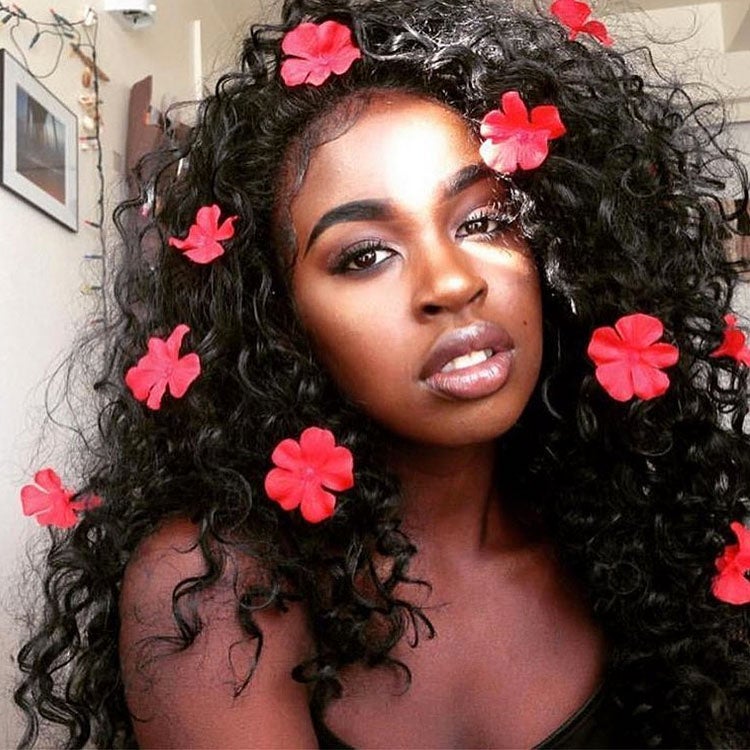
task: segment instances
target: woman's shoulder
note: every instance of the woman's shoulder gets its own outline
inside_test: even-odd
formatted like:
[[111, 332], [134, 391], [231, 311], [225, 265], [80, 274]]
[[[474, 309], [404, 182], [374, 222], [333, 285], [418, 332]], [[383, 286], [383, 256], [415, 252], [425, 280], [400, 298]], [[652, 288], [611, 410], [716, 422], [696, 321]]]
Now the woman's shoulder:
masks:
[[[186, 584], [203, 577], [209, 569], [200, 544], [199, 527], [186, 519], [171, 519], [162, 524], [139, 544], [126, 568], [120, 599], [121, 626], [119, 644], [126, 698], [140, 746], [184, 747], [217, 746], [314, 746], [316, 742], [309, 716], [307, 688], [291, 679], [292, 668], [312, 655], [312, 640], [304, 607], [296, 603], [283, 612], [275, 608], [252, 613], [253, 628], [249, 628], [239, 598], [241, 590], [261, 581], [262, 571], [257, 561], [229, 546], [224, 550], [222, 571], [214, 583], [175, 604], [175, 594]], [[185, 639], [186, 628], [195, 636]]]

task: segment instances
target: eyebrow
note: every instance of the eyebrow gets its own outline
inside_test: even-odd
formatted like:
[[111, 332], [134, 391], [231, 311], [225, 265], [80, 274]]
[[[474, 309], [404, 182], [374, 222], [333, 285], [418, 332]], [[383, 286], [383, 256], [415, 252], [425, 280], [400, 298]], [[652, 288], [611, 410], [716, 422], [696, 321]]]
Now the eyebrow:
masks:
[[372, 200], [359, 200], [340, 205], [325, 213], [314, 226], [305, 250], [306, 254], [314, 242], [325, 230], [338, 223], [371, 220], [381, 220], [389, 218], [392, 214], [392, 207], [388, 201]]
[[[311, 233], [304, 252], [306, 254], [317, 238], [326, 230], [332, 226], [339, 223], [372, 220], [384, 220], [390, 218], [393, 214], [393, 208], [390, 201], [369, 199], [354, 201], [337, 206], [324, 214], [315, 225]], [[494, 174], [485, 164], [471, 164], [459, 170], [444, 182], [443, 193], [445, 198], [453, 198], [475, 183]]]

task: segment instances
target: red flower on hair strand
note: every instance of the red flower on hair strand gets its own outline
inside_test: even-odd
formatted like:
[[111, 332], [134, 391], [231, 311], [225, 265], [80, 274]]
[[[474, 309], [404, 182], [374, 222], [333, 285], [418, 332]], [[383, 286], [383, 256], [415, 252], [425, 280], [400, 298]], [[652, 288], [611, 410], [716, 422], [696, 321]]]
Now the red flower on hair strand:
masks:
[[224, 254], [225, 250], [220, 243], [232, 238], [235, 232], [234, 227], [234, 221], [239, 217], [235, 216], [228, 217], [219, 225], [221, 211], [218, 205], [214, 204], [210, 206], [203, 206], [197, 211], [195, 223], [191, 226], [185, 239], [169, 237], [168, 244], [180, 250], [191, 260], [199, 264], [207, 264]]
[[586, 33], [592, 36], [604, 45], [609, 46], [614, 42], [609, 35], [605, 25], [601, 22], [594, 20], [587, 20], [592, 11], [587, 3], [576, 0], [555, 0], [550, 7], [551, 13], [565, 26], [570, 30], [569, 39], [574, 41], [579, 33]]
[[746, 343], [746, 336], [744, 332], [737, 327], [737, 316], [733, 314], [726, 314], [724, 318], [726, 325], [721, 345], [712, 352], [709, 356], [716, 357], [730, 357], [743, 364], [750, 366], [750, 350]]
[[549, 141], [560, 137], [567, 131], [560, 118], [558, 109], [553, 105], [542, 105], [534, 107], [530, 114], [518, 91], [508, 91], [501, 96], [501, 109], [493, 110], [486, 114], [481, 123], [480, 132], [484, 140], [480, 147], [480, 154], [485, 163], [494, 171], [504, 174], [511, 174], [519, 168], [526, 170], [534, 169], [543, 163], [549, 152]]
[[325, 490], [344, 491], [354, 486], [352, 453], [345, 446], [336, 446], [334, 435], [328, 430], [310, 426], [302, 432], [299, 441], [290, 438], [282, 440], [273, 451], [271, 458], [276, 467], [269, 471], [265, 479], [265, 490], [269, 498], [275, 501], [285, 510], [292, 510], [299, 507], [304, 519], [312, 523], [318, 523], [331, 516], [335, 509], [335, 496]]
[[332, 19], [319, 24], [308, 22], [302, 23], [285, 34], [281, 46], [284, 53], [290, 56], [281, 63], [280, 74], [285, 84], [290, 87], [305, 84], [318, 86], [325, 82], [331, 74], [344, 74], [361, 55], [361, 51], [353, 44], [351, 28]]
[[73, 501], [74, 491], [64, 487], [60, 478], [52, 468], [43, 468], [34, 475], [34, 484], [25, 485], [21, 490], [21, 498], [23, 514], [27, 516], [34, 516], [40, 525], [53, 526], [65, 529], [74, 526], [79, 520], [78, 513], [87, 509], [99, 506], [102, 502], [101, 498], [95, 495], [87, 496], [80, 500]]
[[674, 365], [678, 361], [679, 351], [675, 345], [657, 341], [663, 336], [663, 325], [658, 318], [640, 313], [636, 313], [619, 318], [614, 327], [599, 327], [593, 333], [588, 348], [588, 355], [596, 365], [595, 378], [613, 399], [624, 402], [636, 396], [645, 400], [661, 396], [669, 387], [669, 378], [661, 369]]
[[191, 330], [186, 324], [179, 324], [166, 340], [151, 336], [148, 342], [148, 353], [141, 358], [138, 363], [127, 371], [125, 381], [137, 400], [142, 401], [152, 410], [160, 409], [163, 396], [167, 388], [173, 397], [180, 398], [185, 394], [188, 388], [201, 372], [200, 360], [197, 354], [191, 353], [179, 358], [179, 352], [184, 336]]
[[717, 572], [712, 581], [712, 592], [717, 599], [730, 604], [741, 605], [750, 603], [750, 581], [747, 576], [750, 572], [750, 530], [738, 522], [731, 522], [730, 527], [737, 539], [737, 544], [728, 544], [716, 560], [715, 565]]

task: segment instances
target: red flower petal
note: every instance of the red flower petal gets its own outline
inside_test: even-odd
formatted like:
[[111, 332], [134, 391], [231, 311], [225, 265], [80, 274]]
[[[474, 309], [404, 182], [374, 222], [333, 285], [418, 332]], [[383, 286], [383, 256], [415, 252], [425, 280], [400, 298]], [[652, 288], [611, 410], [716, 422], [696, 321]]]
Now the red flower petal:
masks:
[[550, 7], [550, 11], [564, 25], [573, 29], [579, 29], [585, 22], [588, 17], [591, 13], [591, 8], [584, 2], [580, 2], [577, 0], [555, 0]]
[[309, 61], [297, 58], [288, 58], [281, 63], [280, 74], [285, 84], [290, 87], [296, 86], [306, 83], [310, 72], [310, 65]]
[[302, 497], [300, 505], [301, 514], [305, 520], [311, 523], [318, 523], [332, 516], [335, 509], [335, 499], [334, 495], [322, 489], [319, 484], [311, 483], [306, 483], [303, 488]]
[[[164, 348], [164, 354], [159, 351], [159, 356], [163, 356], [167, 357], [171, 360], [175, 360], [178, 358], [180, 349], [184, 338], [191, 328], [184, 324], [178, 324], [163, 344]], [[162, 340], [152, 338], [148, 344], [153, 344], [154, 349], [160, 350], [162, 345]]]
[[566, 132], [557, 109], [554, 105], [541, 105], [532, 109], [530, 115], [525, 104], [517, 91], [507, 91], [501, 97], [501, 110], [493, 110], [484, 117], [480, 126], [480, 134], [485, 140], [480, 147], [480, 156], [489, 167], [498, 172], [508, 174], [515, 172], [518, 167], [527, 170], [536, 168], [547, 158], [549, 150], [549, 141], [559, 137]]
[[197, 354], [193, 353], [189, 353], [177, 361], [168, 379], [168, 384], [170, 392], [175, 398], [180, 398], [184, 395], [192, 382], [200, 375], [201, 369], [200, 360]]
[[528, 110], [518, 91], [512, 90], [513, 91], [504, 92], [501, 97], [501, 105], [505, 118], [510, 126], [515, 128], [524, 127], [528, 124], [529, 120]]
[[626, 401], [635, 396], [645, 400], [663, 395], [669, 387], [669, 378], [661, 369], [674, 365], [679, 359], [679, 350], [675, 346], [663, 342], [657, 343], [663, 334], [663, 324], [655, 317], [637, 313], [619, 318], [614, 327], [600, 327], [593, 332], [587, 351], [588, 355], [596, 366], [595, 377], [610, 396], [619, 401]]
[[310, 522], [316, 523], [332, 515], [335, 505], [335, 496], [325, 491], [324, 487], [338, 491], [346, 490], [353, 486], [353, 459], [350, 451], [345, 447], [336, 445], [334, 435], [329, 431], [314, 426], [303, 430], [298, 441], [288, 438], [279, 442], [272, 454], [272, 460], [276, 467], [270, 470], [266, 476], [264, 485], [269, 498], [277, 502], [287, 511], [299, 506], [303, 517]]
[[559, 110], [554, 105], [541, 105], [534, 108], [531, 113], [531, 123], [534, 128], [548, 132], [548, 138], [553, 139], [557, 138], [565, 134], [566, 130], [564, 125], [560, 117]]
[[174, 397], [179, 398], [183, 396], [192, 382], [199, 376], [201, 370], [199, 357], [194, 352], [179, 358], [179, 350], [185, 335], [190, 329], [186, 324], [179, 324], [165, 341], [153, 336], [148, 341], [148, 352], [125, 374], [125, 382], [137, 400], [144, 401], [149, 408], [157, 411], [161, 406], [161, 401], [167, 388]]
[[609, 395], [616, 400], [622, 402], [630, 400], [635, 394], [631, 369], [627, 362], [621, 361], [617, 361], [598, 366], [595, 371], [595, 377]]
[[590, 34], [592, 36], [605, 46], [610, 46], [613, 44], [613, 40], [604, 24], [600, 21], [592, 20], [580, 27], [581, 32]]
[[542, 133], [531, 133], [523, 137], [519, 137], [517, 143], [516, 149], [518, 165], [525, 170], [535, 169], [543, 163], [548, 154], [547, 135]]
[[299, 506], [302, 499], [302, 493], [299, 478], [289, 471], [281, 468], [276, 468], [269, 471], [265, 478], [264, 487], [267, 495], [273, 500], [279, 503], [284, 510], [291, 510]]
[[615, 329], [620, 335], [624, 343], [632, 347], [644, 348], [658, 340], [663, 334], [663, 325], [658, 318], [640, 313], [637, 313], [620, 318], [615, 325]]
[[502, 143], [496, 143], [486, 139], [481, 145], [479, 151], [482, 159], [489, 168], [501, 174], [510, 174], [514, 172], [518, 163], [518, 154], [516, 142], [508, 140]]
[[652, 367], [663, 368], [669, 367], [675, 364], [679, 358], [679, 352], [673, 345], [665, 343], [655, 343], [640, 351], [640, 357], [642, 361]]
[[307, 59], [315, 56], [320, 53], [321, 41], [319, 37], [319, 33], [322, 29], [323, 24], [319, 25], [311, 22], [305, 22], [300, 24], [285, 34], [281, 44], [282, 51], [286, 54], [292, 56]]
[[712, 592], [717, 599], [732, 604], [740, 605], [750, 603], [750, 581], [746, 576], [750, 566], [750, 530], [738, 522], [729, 524], [739, 543], [727, 545], [722, 553], [715, 561], [715, 565], [718, 572], [712, 581]]
[[62, 483], [60, 478], [54, 470], [50, 468], [46, 468], [37, 472], [34, 477], [34, 482], [48, 492], [62, 489]]
[[101, 502], [96, 496], [82, 500], [71, 502], [74, 492], [64, 487], [58, 475], [51, 469], [47, 468], [36, 473], [34, 480], [38, 486], [32, 485], [26, 485], [21, 490], [21, 498], [23, 514], [29, 516], [34, 516], [40, 525], [52, 525], [61, 528], [69, 528], [75, 525], [78, 520], [77, 511]]
[[158, 379], [151, 385], [146, 402], [147, 407], [153, 410], [160, 410], [162, 399], [166, 391], [167, 385], [167, 379], [165, 378]]
[[569, 37], [573, 41], [579, 33], [587, 33], [593, 36], [604, 45], [612, 45], [612, 40], [603, 23], [596, 21], [585, 21], [591, 13], [591, 9], [589, 5], [578, 0], [555, 0], [550, 7], [551, 13], [565, 26], [571, 30]]
[[737, 316], [732, 313], [725, 315], [724, 319], [726, 323], [723, 340], [720, 346], [711, 352], [710, 356], [715, 357], [720, 357], [724, 356], [732, 358], [741, 363], [750, 366], [750, 350], [746, 343], [746, 336], [744, 332], [737, 327]]
[[294, 86], [306, 83], [319, 86], [333, 73], [344, 74], [355, 61], [361, 57], [361, 51], [354, 45], [350, 28], [336, 21], [330, 20], [319, 24], [308, 22], [300, 24], [285, 35], [281, 46], [284, 53], [291, 56], [283, 61], [279, 72], [286, 86]]
[[635, 364], [631, 366], [631, 377], [633, 385], [633, 391], [635, 395], [644, 400], [655, 398], [664, 394], [668, 389], [670, 382], [668, 376], [663, 372], [655, 367], [644, 364]]
[[288, 438], [279, 442], [272, 454], [271, 458], [274, 464], [282, 468], [293, 470], [300, 464], [301, 458], [301, 451], [300, 444], [293, 439]]
[[168, 239], [168, 244], [184, 252], [187, 257], [199, 264], [205, 264], [224, 254], [224, 249], [220, 242], [230, 239], [234, 236], [234, 221], [239, 217], [231, 215], [219, 226], [220, 210], [218, 205], [214, 204], [210, 206], [203, 206], [197, 211], [195, 223], [190, 227], [187, 237], [183, 240], [172, 237]]
[[598, 364], [619, 361], [625, 348], [622, 338], [614, 328], [610, 327], [600, 327], [595, 330], [592, 336], [588, 349], [588, 354], [590, 358]]

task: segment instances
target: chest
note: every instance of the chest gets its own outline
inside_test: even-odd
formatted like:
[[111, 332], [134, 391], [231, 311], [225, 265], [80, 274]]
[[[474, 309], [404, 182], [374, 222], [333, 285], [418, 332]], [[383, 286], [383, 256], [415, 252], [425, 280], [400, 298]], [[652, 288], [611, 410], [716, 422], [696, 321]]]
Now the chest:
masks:
[[402, 641], [391, 654], [411, 671], [411, 684], [407, 682], [403, 669], [355, 667], [344, 676], [344, 696], [329, 706], [325, 721], [332, 732], [353, 747], [531, 747], [548, 737], [594, 693], [601, 678], [604, 650], [602, 639], [578, 600], [568, 592], [538, 581], [536, 588], [501, 587], [449, 592], [434, 589], [423, 608], [437, 630], [434, 639], [421, 638], [415, 648]]

